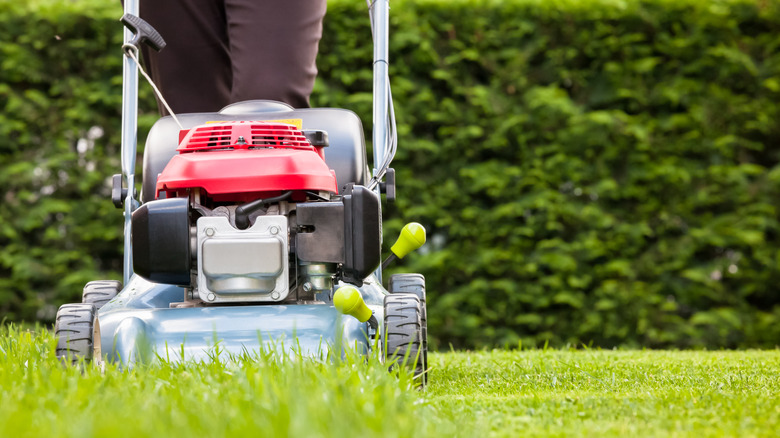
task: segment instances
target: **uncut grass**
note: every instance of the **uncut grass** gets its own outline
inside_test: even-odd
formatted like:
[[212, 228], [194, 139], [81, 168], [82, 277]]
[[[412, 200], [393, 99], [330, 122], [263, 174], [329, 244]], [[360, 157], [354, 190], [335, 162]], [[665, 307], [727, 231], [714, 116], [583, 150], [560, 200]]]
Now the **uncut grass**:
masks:
[[502, 351], [432, 355], [434, 368], [428, 393], [428, 403], [449, 418], [470, 418], [474, 428], [487, 436], [778, 436], [780, 432], [780, 351], [611, 351], [589, 350], [584, 351], [533, 350], [518, 352]]
[[45, 330], [29, 331], [8, 327], [0, 330], [0, 436], [22, 437], [181, 436], [385, 436], [776, 436], [780, 426], [779, 392], [780, 350], [731, 352], [606, 351], [596, 350], [574, 351], [549, 350], [431, 353], [430, 383], [426, 392], [417, 391], [408, 374], [393, 376], [374, 358], [349, 357], [341, 363], [302, 358], [284, 359], [267, 354], [238, 358], [226, 365], [217, 361], [179, 364], [163, 363], [123, 372], [110, 364], [104, 371], [90, 367], [64, 367], [55, 359], [53, 339]]
[[163, 436], [307, 436], [411, 436], [458, 432], [449, 425], [434, 421], [438, 416], [425, 413], [431, 408], [420, 402], [420, 396], [408, 374], [393, 376], [374, 358], [349, 357], [340, 363], [299, 357], [281, 358], [267, 354], [239, 357], [226, 364], [216, 361], [178, 364], [164, 363], [123, 371], [109, 364], [103, 372], [95, 366], [63, 367], [54, 356], [54, 342], [50, 333], [24, 331], [11, 327], [4, 329], [0, 341], [0, 436], [29, 437], [47, 436], [110, 437]]

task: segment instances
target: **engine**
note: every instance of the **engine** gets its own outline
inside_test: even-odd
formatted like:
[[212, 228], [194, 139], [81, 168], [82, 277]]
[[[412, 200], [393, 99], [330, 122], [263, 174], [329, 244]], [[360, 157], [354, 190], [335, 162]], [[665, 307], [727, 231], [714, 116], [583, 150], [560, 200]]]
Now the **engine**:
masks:
[[177, 152], [157, 179], [157, 199], [143, 204], [132, 214], [134, 273], [154, 282], [184, 286], [187, 290], [184, 302], [189, 305], [274, 302], [311, 302], [325, 299], [322, 294], [329, 296], [336, 281], [343, 281], [358, 285], [379, 265], [381, 254], [381, 215], [378, 195], [362, 186], [350, 184], [339, 194], [335, 173], [326, 165], [323, 149], [329, 145], [326, 131], [302, 131], [293, 125], [275, 122], [243, 121], [206, 124], [181, 133]]

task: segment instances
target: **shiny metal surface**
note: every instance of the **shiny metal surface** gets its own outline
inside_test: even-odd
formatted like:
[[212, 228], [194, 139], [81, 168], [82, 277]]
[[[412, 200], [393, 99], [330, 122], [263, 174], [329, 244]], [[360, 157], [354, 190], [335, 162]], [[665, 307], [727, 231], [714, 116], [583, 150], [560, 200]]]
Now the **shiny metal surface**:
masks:
[[[373, 26], [374, 57], [373, 72], [373, 119], [372, 140], [374, 164], [372, 174], [374, 178], [380, 177], [382, 163], [384, 162], [390, 146], [389, 112], [390, 98], [389, 67], [389, 0], [376, 0], [369, 3]], [[382, 269], [380, 265], [373, 274], [381, 281], [382, 275]], [[381, 196], [378, 183], [373, 189]]]
[[389, 2], [385, 0], [377, 0], [373, 2], [374, 34], [373, 97], [373, 130], [372, 137], [374, 164], [374, 176], [385, 157], [388, 145], [388, 83], [389, 25]]
[[171, 303], [184, 301], [185, 293], [185, 289], [181, 287], [177, 286], [154, 283], [134, 274], [119, 294], [100, 309], [100, 312], [112, 311], [118, 309], [134, 309], [169, 308]]
[[[136, 62], [128, 56], [123, 55], [123, 83], [121, 137], [121, 160], [123, 180], [128, 191], [124, 204], [124, 249], [123, 272], [123, 284], [127, 284], [132, 274], [131, 214], [138, 204], [134, 197], [134, 177], [137, 148], [138, 89], [138, 72]], [[139, 16], [139, 0], [124, 0], [124, 13]], [[133, 33], [125, 27], [124, 32], [124, 43], [127, 44], [133, 37]]]
[[115, 309], [100, 312], [104, 353], [107, 360], [127, 364], [155, 361], [158, 356], [172, 361], [205, 359], [214, 355], [216, 346], [227, 361], [233, 355], [270, 348], [287, 353], [300, 351], [304, 356], [322, 356], [335, 349], [354, 348], [365, 354], [369, 347], [366, 324], [338, 313], [333, 306], [324, 303], [305, 305], [279, 305], [233, 306], [154, 309]]
[[312, 290], [316, 292], [330, 291], [333, 287], [333, 277], [335, 274], [336, 268], [336, 264], [319, 264], [303, 262], [299, 264], [299, 269], [305, 289], [308, 282], [310, 289], [305, 292]]
[[203, 302], [217, 303], [239, 302], [243, 303], [260, 302], [272, 302], [284, 300], [289, 293], [288, 276], [288, 225], [286, 216], [276, 215], [257, 216], [254, 224], [246, 230], [238, 230], [231, 225], [228, 218], [221, 216], [200, 217], [197, 222], [198, 254], [197, 258], [198, 274], [198, 295]]
[[[286, 353], [298, 351], [305, 356], [319, 356], [348, 347], [367, 354], [371, 344], [367, 336], [368, 327], [354, 318], [341, 315], [331, 303], [280, 305], [279, 304], [169, 308], [171, 303], [183, 301], [184, 289], [178, 287], [158, 284], [133, 276], [128, 284], [116, 298], [99, 310], [104, 358], [127, 365], [141, 362], [154, 362], [159, 357], [170, 361], [208, 359], [218, 345], [221, 360], [229, 360], [230, 356], [270, 348]], [[383, 321], [383, 299], [386, 292], [372, 275], [360, 290], [365, 302], [379, 321]]]

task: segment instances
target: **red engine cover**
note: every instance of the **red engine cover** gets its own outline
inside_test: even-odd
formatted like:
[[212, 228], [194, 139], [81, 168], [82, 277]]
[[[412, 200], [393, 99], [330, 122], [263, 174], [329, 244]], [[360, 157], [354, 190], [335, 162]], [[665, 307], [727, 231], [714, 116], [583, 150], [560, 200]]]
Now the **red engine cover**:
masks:
[[334, 193], [338, 192], [335, 172], [329, 169], [323, 158], [322, 148], [314, 148], [296, 126], [281, 123], [250, 121], [238, 121], [202, 125], [187, 131], [182, 131], [183, 137], [177, 150], [180, 154], [173, 157], [158, 178], [156, 189], [158, 198], [162, 192], [170, 196], [183, 189], [202, 188], [216, 201], [233, 201], [242, 202], [259, 198], [265, 193], [293, 190], [329, 191]]

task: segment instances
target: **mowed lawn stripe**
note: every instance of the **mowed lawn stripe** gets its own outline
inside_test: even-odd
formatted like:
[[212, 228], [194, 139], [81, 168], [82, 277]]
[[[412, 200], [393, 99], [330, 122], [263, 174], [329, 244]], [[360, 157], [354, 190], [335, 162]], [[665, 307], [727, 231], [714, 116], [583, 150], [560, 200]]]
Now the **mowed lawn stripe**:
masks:
[[577, 435], [600, 436], [778, 436], [780, 432], [780, 379], [780, 351], [675, 351], [532, 350], [522, 351], [457, 352], [431, 356], [435, 368], [428, 397], [429, 403], [450, 418], [471, 418], [478, 429], [494, 436], [556, 436]]

